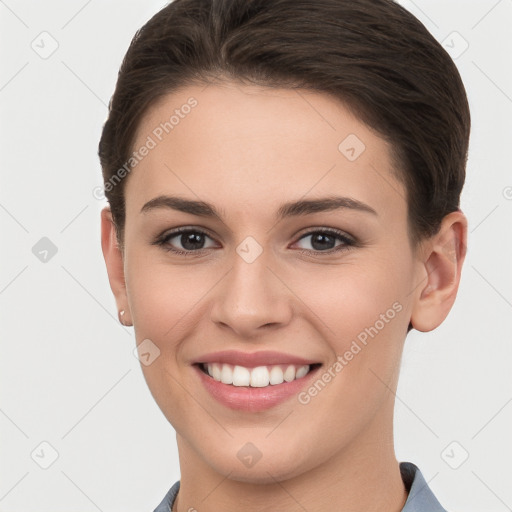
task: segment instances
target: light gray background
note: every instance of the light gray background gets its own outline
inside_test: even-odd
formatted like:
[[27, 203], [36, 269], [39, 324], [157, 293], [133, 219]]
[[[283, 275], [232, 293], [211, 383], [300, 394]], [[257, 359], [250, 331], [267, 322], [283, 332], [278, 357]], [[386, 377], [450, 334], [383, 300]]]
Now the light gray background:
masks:
[[[3, 249], [0, 254], [1, 357], [0, 452], [0, 512], [152, 511], [180, 474], [174, 432], [151, 397], [133, 352], [135, 345], [132, 329], [119, 326], [100, 248], [99, 213], [103, 205], [92, 193], [102, 183], [96, 149], [121, 60], [136, 29], [164, 5], [163, 1], [54, 0], [45, 2], [0, 0], [0, 139], [1, 143], [0, 230]], [[512, 386], [511, 371], [512, 285], [511, 261], [512, 177], [510, 160], [512, 104], [511, 40], [512, 0], [449, 1], [403, 0], [402, 4], [418, 17], [438, 40], [450, 48], [468, 91], [473, 123], [467, 180], [461, 205], [469, 220], [468, 252], [457, 302], [444, 324], [432, 333], [411, 332], [406, 345], [396, 407], [396, 457], [417, 463], [441, 502], [452, 512], [500, 512], [512, 509]], [[43, 263], [32, 250], [42, 237], [48, 237], [58, 250]], [[59, 457], [46, 469], [40, 467], [51, 463], [55, 451]]]

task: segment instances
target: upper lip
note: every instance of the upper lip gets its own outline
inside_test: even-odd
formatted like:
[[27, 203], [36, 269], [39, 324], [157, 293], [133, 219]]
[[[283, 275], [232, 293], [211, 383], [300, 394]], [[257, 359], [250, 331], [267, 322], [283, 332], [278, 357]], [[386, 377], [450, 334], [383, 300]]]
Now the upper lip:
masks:
[[311, 365], [319, 362], [288, 354], [274, 351], [261, 351], [249, 353], [238, 351], [230, 351], [226, 350], [206, 354], [199, 357], [195, 360], [195, 364], [204, 363], [223, 363], [248, 367], [252, 367], [283, 364], [306, 365]]

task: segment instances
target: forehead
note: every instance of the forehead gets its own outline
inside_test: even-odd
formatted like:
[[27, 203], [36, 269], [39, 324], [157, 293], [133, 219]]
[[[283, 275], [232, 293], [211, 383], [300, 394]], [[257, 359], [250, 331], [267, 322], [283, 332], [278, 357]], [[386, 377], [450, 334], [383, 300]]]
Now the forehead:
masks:
[[304, 90], [278, 89], [226, 83], [206, 86], [191, 86], [165, 96], [148, 111], [141, 121], [133, 148], [139, 154], [125, 188], [127, 210], [139, 210], [148, 200], [163, 194], [181, 195], [214, 203], [227, 210], [231, 206], [250, 214], [256, 208], [261, 211], [275, 211], [284, 200], [323, 196], [327, 194], [349, 196], [365, 202], [380, 212], [387, 212], [397, 218], [403, 217], [406, 211], [405, 192], [402, 185], [393, 176], [389, 145], [385, 140], [359, 120], [340, 102], [325, 94]]

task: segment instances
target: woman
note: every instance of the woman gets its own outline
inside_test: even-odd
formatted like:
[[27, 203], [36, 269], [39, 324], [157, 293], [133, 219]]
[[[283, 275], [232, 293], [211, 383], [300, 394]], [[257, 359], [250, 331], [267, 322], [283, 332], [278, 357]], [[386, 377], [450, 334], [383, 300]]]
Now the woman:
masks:
[[396, 461], [393, 445], [393, 407], [404, 340], [410, 330], [431, 331], [444, 321], [455, 300], [466, 250], [467, 219], [458, 207], [467, 157], [470, 117], [464, 86], [450, 57], [415, 17], [391, 0], [176, 0], [153, 17], [135, 36], [122, 64], [99, 149], [109, 207], [102, 210], [102, 248], [121, 323], [134, 326], [140, 361], [150, 391], [177, 434], [181, 479], [174, 484], [154, 512], [257, 510], [358, 511], [443, 511], [415, 464]]

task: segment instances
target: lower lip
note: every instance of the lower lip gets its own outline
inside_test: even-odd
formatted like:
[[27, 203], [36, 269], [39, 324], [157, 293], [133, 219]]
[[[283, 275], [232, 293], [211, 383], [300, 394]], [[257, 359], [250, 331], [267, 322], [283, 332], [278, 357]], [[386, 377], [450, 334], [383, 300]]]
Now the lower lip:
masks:
[[206, 389], [218, 402], [232, 409], [250, 412], [256, 412], [265, 410], [275, 406], [297, 395], [311, 380], [320, 368], [320, 366], [314, 368], [304, 377], [280, 384], [263, 387], [233, 386], [217, 381], [202, 371], [197, 364], [193, 366]]

